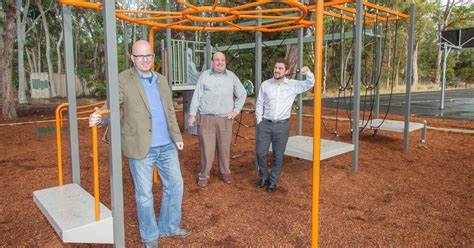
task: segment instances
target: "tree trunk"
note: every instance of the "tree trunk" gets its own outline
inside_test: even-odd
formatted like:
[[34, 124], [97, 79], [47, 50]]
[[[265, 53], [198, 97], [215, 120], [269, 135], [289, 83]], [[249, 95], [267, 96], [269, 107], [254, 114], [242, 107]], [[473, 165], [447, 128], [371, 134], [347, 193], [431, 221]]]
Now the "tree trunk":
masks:
[[390, 85], [392, 74], [390, 72], [392, 69], [391, 70], [392, 53], [392, 41], [391, 37], [387, 37], [386, 40], [387, 38], [389, 42], [388, 47], [387, 67], [386, 68], [388, 69], [387, 78], [386, 84], [388, 89], [390, 89], [391, 85]]
[[400, 68], [401, 59], [399, 58], [402, 56], [399, 56], [397, 62], [396, 66], [395, 79], [395, 87], [398, 87], [399, 86], [399, 82]]
[[[81, 19], [78, 25], [78, 26], [74, 43], [75, 47], [74, 56], [75, 61], [74, 66], [74, 71], [76, 72], [78, 71], [77, 68], [79, 66], [80, 56], [79, 58], [80, 48], [80, 43], [81, 29], [82, 25], [81, 24], [85, 18], [81, 15]], [[92, 35], [92, 32], [91, 33]]]
[[328, 43], [326, 40], [324, 47], [324, 65], [323, 70], [324, 68], [322, 87], [322, 93], [324, 94], [326, 93], [327, 83], [327, 79], [329, 75], [328, 74], [328, 52], [329, 46], [328, 48]]
[[[26, 83], [24, 54], [25, 34], [25, 30], [28, 12], [29, 4], [30, 0], [27, 0], [23, 7], [22, 0], [17, 0], [16, 16], [17, 32], [18, 54], [18, 76], [19, 80], [18, 93], [18, 98], [19, 104], [24, 104], [28, 103], [26, 93], [27, 85]], [[23, 11], [23, 19], [22, 17], [22, 13]]]
[[3, 60], [1, 66], [1, 71], [3, 86], [3, 96], [2, 119], [13, 119], [17, 117], [15, 106], [14, 96], [13, 91], [12, 68], [13, 48], [14, 37], [15, 15], [15, 8], [13, 0], [6, 0], [6, 23], [5, 28], [3, 35], [3, 55], [2, 53]]
[[43, 68], [42, 67], [42, 63], [41, 48], [42, 34], [41, 29], [40, 27], [37, 43], [38, 43], [37, 46], [36, 54], [37, 56], [37, 62], [36, 67], [37, 65], [37, 72], [42, 72]]
[[[3, 50], [0, 50], [0, 55], [3, 55], [4, 43], [4, 36], [3, 38], [4, 32], [4, 25], [0, 25], [0, 48]], [[3, 86], [4, 83], [2, 79], [1, 81], [0, 82], [0, 97], [2, 97], [1, 99], [3, 99]], [[5, 19], [5, 13], [2, 9], [2, 11], [0, 11], [0, 22], [3, 22]], [[1, 67], [4, 63], [3, 60], [4, 62], [3, 56], [0, 56], [0, 57], [0, 71], [2, 67]], [[1, 74], [0, 77], [0, 78], [3, 79]]]
[[[297, 63], [297, 52], [298, 48], [297, 45], [287, 45], [286, 53], [285, 58], [288, 62], [289, 66], [289, 68], [287, 68], [290, 74], [294, 73]], [[292, 77], [293, 79], [295, 76], [295, 74], [293, 74]]]
[[26, 50], [26, 54], [28, 65], [30, 69], [30, 74], [31, 76], [31, 72], [36, 72], [34, 71], [35, 69], [33, 66], [31, 56], [29, 51], [26, 47], [25, 52]]
[[[462, 2], [462, 1], [451, 0], [447, 0], [446, 6], [442, 16], [442, 22], [439, 26], [439, 41], [441, 41], [441, 31], [444, 31], [449, 24], [449, 18], [453, 8], [456, 4]], [[441, 68], [442, 56], [443, 50], [438, 48], [437, 65], [436, 76], [435, 83], [441, 86]]]
[[129, 67], [128, 49], [128, 23], [124, 21], [122, 21], [123, 31], [123, 44], [124, 48], [123, 49], [124, 53], [124, 57], [125, 69], [128, 69]]
[[97, 82], [99, 76], [98, 59], [98, 46], [99, 46], [97, 42], [95, 45], [95, 47], [93, 57], [94, 69], [95, 67], [94, 74], [94, 81]]
[[418, 55], [419, 42], [416, 42], [413, 55], [413, 82], [412, 86], [417, 86], [418, 84], [419, 79], [418, 68], [418, 63], [417, 59]]
[[[61, 47], [63, 39], [63, 26], [60, 20], [60, 25], [61, 29], [59, 31], [60, 35], [58, 40], [56, 44], [57, 63], [57, 71], [58, 87], [64, 83], [62, 80], [61, 74], [62, 72], [62, 64], [61, 51]], [[58, 8], [60, 7], [56, 8], [56, 14], [57, 16], [61, 16], [59, 9], [61, 8]]]
[[40, 11], [41, 17], [44, 30], [46, 45], [46, 51], [45, 53], [47, 62], [48, 70], [48, 75], [50, 83], [50, 96], [52, 97], [56, 97], [57, 95], [56, 85], [54, 81], [53, 74], [53, 67], [51, 57], [51, 48], [50, 39], [49, 26], [41, 1], [37, 1], [37, 5]]

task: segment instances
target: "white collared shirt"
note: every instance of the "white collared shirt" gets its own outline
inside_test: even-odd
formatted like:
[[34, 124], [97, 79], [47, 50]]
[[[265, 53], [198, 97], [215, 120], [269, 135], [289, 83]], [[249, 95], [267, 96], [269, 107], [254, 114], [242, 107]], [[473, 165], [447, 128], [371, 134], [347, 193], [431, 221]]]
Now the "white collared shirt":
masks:
[[297, 95], [311, 89], [314, 85], [314, 75], [311, 71], [306, 74], [306, 80], [294, 80], [285, 78], [283, 84], [277, 84], [272, 77], [261, 84], [256, 104], [256, 109], [255, 113], [258, 125], [261, 122], [263, 118], [274, 121], [284, 120], [290, 118], [292, 105], [296, 96]]

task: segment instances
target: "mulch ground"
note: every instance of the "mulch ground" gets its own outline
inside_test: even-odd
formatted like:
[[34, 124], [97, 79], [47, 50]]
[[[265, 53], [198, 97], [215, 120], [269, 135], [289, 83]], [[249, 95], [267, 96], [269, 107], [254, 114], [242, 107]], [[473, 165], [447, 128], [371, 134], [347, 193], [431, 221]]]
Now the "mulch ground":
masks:
[[[321, 173], [319, 215], [319, 241], [321, 246], [384, 246], [407, 247], [457, 246], [474, 247], [474, 135], [442, 132], [428, 129], [428, 141], [425, 145], [420, 142], [421, 130], [410, 134], [409, 152], [403, 152], [403, 134], [383, 131], [374, 136], [371, 130], [365, 130], [360, 135], [359, 172], [351, 172], [351, 153], [321, 161]], [[309, 247], [311, 243], [312, 171], [312, 162], [285, 156], [282, 176], [276, 192], [272, 194], [255, 188], [257, 177], [255, 168], [254, 141], [237, 138], [232, 146], [231, 168], [235, 183], [226, 186], [219, 178], [216, 163], [213, 169], [209, 188], [201, 189], [195, 184], [199, 168], [199, 149], [197, 137], [184, 133], [185, 149], [180, 154], [181, 167], [185, 184], [182, 224], [192, 229], [192, 235], [186, 239], [163, 238], [159, 241], [162, 247]], [[63, 244], [54, 230], [32, 200], [32, 191], [57, 186], [57, 168], [55, 136], [54, 132], [36, 132], [54, 127], [53, 122], [0, 127], [0, 230], [0, 247], [98, 247], [104, 245]], [[127, 160], [123, 158], [123, 180], [126, 242], [128, 247], [140, 247], [133, 186]], [[81, 171], [81, 184], [87, 191], [92, 192], [92, 179], [91, 134], [84, 119], [79, 124]], [[109, 169], [106, 144], [100, 143], [100, 161], [101, 201], [110, 208]], [[50, 106], [43, 108], [25, 108], [20, 111], [18, 121], [25, 121], [54, 118], [54, 108]], [[474, 122], [428, 119], [428, 125], [437, 127], [474, 129]], [[339, 138], [322, 130], [322, 138], [351, 143], [351, 136], [348, 122], [338, 122]], [[68, 132], [63, 133], [64, 174], [65, 182], [71, 181]], [[312, 136], [313, 119], [305, 116], [303, 134]], [[161, 186], [159, 182], [155, 188], [155, 199], [158, 212], [161, 195]], [[241, 128], [240, 135], [254, 138], [254, 128]], [[334, 129], [335, 121], [324, 119], [325, 124], [330, 131]], [[251, 125], [253, 116], [244, 114], [244, 122]], [[293, 115], [291, 122], [292, 134], [295, 134], [296, 119]], [[402, 116], [389, 116], [390, 119], [404, 120]], [[326, 110], [323, 115], [331, 115], [333, 111]], [[424, 120], [412, 118], [412, 122]]]

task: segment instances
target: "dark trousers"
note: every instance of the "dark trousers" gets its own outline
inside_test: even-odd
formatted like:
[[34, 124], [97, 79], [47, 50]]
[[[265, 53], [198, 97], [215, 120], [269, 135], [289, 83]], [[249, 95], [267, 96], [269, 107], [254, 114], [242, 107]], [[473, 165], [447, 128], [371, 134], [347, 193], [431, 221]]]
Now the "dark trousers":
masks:
[[[264, 119], [257, 125], [256, 146], [256, 152], [259, 175], [264, 179], [269, 179], [273, 183], [277, 183], [281, 174], [284, 151], [285, 151], [289, 135], [289, 121], [287, 120], [274, 122]], [[267, 165], [267, 154], [269, 150], [270, 144], [272, 144], [272, 170], [270, 175]]]

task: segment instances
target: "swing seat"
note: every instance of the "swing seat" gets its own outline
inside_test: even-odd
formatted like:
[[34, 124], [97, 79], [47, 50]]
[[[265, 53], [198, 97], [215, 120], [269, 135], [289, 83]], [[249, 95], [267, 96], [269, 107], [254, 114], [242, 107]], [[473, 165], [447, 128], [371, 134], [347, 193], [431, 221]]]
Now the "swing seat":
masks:
[[[405, 125], [403, 121], [389, 120], [375, 119], [370, 122], [369, 121], [370, 127], [371, 129], [376, 130], [382, 130], [396, 132], [404, 132]], [[426, 143], [426, 132], [427, 126], [426, 122], [423, 123], [411, 122], [409, 124], [409, 131], [407, 132], [411, 132], [422, 129], [422, 143]], [[361, 121], [359, 127], [363, 127], [363, 123]]]
[[[285, 152], [285, 155], [311, 161], [313, 160], [313, 137], [303, 136], [293, 136], [289, 137]], [[354, 145], [352, 144], [330, 140], [321, 139], [320, 148], [320, 160], [323, 160], [346, 153], [354, 150]], [[272, 149], [270, 145], [270, 152]]]
[[100, 206], [100, 221], [95, 221], [94, 197], [77, 184], [66, 184], [68, 185], [59, 186], [40, 190], [33, 192], [33, 200], [38, 207], [51, 224], [60, 237], [63, 242], [68, 243], [92, 243], [113, 244], [114, 240], [113, 235], [113, 220], [111, 211], [101, 203]]

